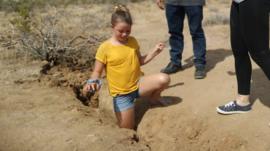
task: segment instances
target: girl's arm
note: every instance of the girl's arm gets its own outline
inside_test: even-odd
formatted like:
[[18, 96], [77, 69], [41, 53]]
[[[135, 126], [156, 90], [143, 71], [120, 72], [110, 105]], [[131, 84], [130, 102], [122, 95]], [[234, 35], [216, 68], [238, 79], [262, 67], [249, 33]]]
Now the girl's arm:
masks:
[[[91, 78], [87, 81], [94, 81], [99, 79], [101, 75], [104, 68], [105, 68], [105, 64], [97, 60], [96, 59], [94, 69], [91, 75]], [[100, 85], [98, 83], [94, 82], [86, 82], [88, 83], [84, 86], [83, 90], [85, 94], [86, 93], [90, 91], [95, 91], [99, 89], [100, 87]]]
[[104, 68], [105, 68], [105, 64], [97, 60], [96, 59], [94, 69], [91, 75], [91, 79], [96, 79], [100, 78], [101, 75]]
[[160, 43], [156, 45], [154, 49], [147, 54], [142, 56], [138, 50], [138, 52], [139, 60], [141, 65], [144, 65], [148, 63], [149, 62], [163, 50], [165, 46], [163, 43]]
[[159, 8], [163, 10], [164, 10], [164, 0], [156, 0], [156, 2]]

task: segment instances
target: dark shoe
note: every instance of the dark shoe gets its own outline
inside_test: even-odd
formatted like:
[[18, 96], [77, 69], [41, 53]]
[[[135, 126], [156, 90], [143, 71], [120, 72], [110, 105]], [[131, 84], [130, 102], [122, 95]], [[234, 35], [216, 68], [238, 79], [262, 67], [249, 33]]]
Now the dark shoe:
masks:
[[218, 113], [227, 115], [230, 114], [242, 113], [246, 113], [250, 111], [251, 109], [251, 104], [246, 106], [241, 106], [236, 103], [236, 101], [232, 101], [222, 106], [217, 107], [216, 109]]
[[205, 68], [196, 68], [195, 73], [194, 75], [195, 79], [204, 79], [206, 77], [206, 73]]
[[165, 67], [165, 68], [161, 70], [162, 73], [171, 74], [172, 73], [176, 73], [178, 71], [182, 70], [182, 66], [180, 66], [176, 65], [171, 62]]

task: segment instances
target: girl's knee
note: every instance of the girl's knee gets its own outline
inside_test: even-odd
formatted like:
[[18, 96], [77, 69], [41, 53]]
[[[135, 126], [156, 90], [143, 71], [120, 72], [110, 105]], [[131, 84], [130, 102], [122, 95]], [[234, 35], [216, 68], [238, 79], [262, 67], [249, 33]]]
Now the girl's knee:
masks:
[[162, 86], [167, 85], [169, 85], [170, 81], [170, 78], [168, 74], [160, 73], [158, 78], [159, 82]]

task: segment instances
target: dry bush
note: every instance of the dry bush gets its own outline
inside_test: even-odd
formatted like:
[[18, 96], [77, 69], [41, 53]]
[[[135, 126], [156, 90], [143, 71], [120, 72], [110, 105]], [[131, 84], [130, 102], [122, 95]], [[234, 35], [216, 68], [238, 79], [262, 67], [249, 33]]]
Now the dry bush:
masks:
[[20, 39], [21, 45], [23, 50], [29, 52], [34, 57], [39, 59], [48, 61], [51, 66], [58, 65], [64, 65], [68, 67], [91, 67], [94, 57], [93, 58], [95, 46], [103, 39], [96, 36], [91, 35], [87, 36], [80, 35], [80, 33], [72, 38], [68, 39], [64, 38], [62, 32], [66, 32], [59, 29], [62, 27], [58, 27], [58, 23], [57, 16], [47, 16], [43, 18], [40, 24], [35, 26], [32, 30], [32, 32], [28, 33], [22, 33]]
[[207, 2], [206, 0], [207, 4], [227, 4], [225, 5], [230, 4], [233, 2], [229, 0], [207, 0]]
[[[47, 12], [39, 11], [34, 11], [29, 14], [29, 21], [30, 30], [24, 30], [18, 26], [16, 22], [11, 22], [5, 31], [1, 31], [0, 41], [1, 55], [11, 51], [15, 52], [17, 59], [26, 58], [29, 60], [33, 59], [44, 60], [48, 62], [44, 67], [43, 73], [48, 74], [52, 86], [68, 86], [80, 83], [88, 77], [94, 62], [94, 55], [99, 44], [108, 36], [109, 32], [108, 23], [109, 17], [105, 10], [110, 6], [98, 6], [93, 9], [91, 5], [87, 8], [80, 6], [71, 6], [66, 8], [58, 8], [58, 9], [50, 7]], [[74, 71], [78, 71], [86, 74], [75, 79], [76, 74]], [[13, 59], [15, 58], [1, 57], [1, 59]], [[56, 70], [48, 70], [55, 66], [57, 66]], [[18, 15], [12, 17], [10, 20], [14, 20]], [[73, 74], [69, 74], [70, 72], [74, 72]], [[62, 75], [60, 77], [55, 75]], [[67, 80], [60, 80], [64, 78]], [[66, 77], [67, 74], [70, 77]]]
[[230, 20], [229, 13], [226, 8], [220, 9], [220, 7], [214, 6], [208, 6], [206, 12], [207, 12], [205, 16], [205, 18], [203, 22], [203, 23], [205, 26], [220, 25], [225, 25], [229, 24]]
[[147, 0], [0, 0], [0, 10], [11, 11], [18, 11], [18, 10], [23, 8], [27, 10], [34, 8], [43, 8], [47, 6], [48, 5], [57, 7], [60, 6], [67, 6], [73, 4], [79, 5], [82, 4], [113, 4], [118, 3], [125, 4], [133, 2], [138, 2], [145, 1]]
[[205, 26], [218, 25], [225, 25], [229, 24], [230, 20], [229, 16], [227, 15], [216, 13], [218, 14], [213, 14], [208, 16], [204, 21], [203, 23]]
[[[50, 13], [43, 14], [39, 13], [35, 16], [30, 14], [28, 18], [27, 28], [22, 25], [19, 20], [23, 20], [26, 18], [21, 18], [16, 20], [12, 19], [10, 26], [10, 32], [1, 34], [0, 40], [1, 46], [8, 49], [12, 48], [16, 49], [21, 54], [30, 54], [31, 57], [35, 59], [46, 60], [51, 66], [58, 65], [63, 65], [67, 67], [74, 68], [91, 68], [94, 61], [94, 57], [95, 51], [100, 42], [106, 38], [106, 34], [101, 34], [97, 31], [100, 30], [105, 31], [101, 28], [107, 28], [106, 21], [101, 16], [100, 18], [96, 15], [85, 12], [80, 15], [69, 13], [68, 14], [69, 10], [59, 10], [51, 8]], [[18, 16], [14, 17], [18, 19]], [[69, 18], [73, 16], [75, 18]]]
[[16, 59], [21, 58], [22, 60], [22, 56], [26, 56], [27, 55], [17, 49], [16, 48], [17, 44], [18, 46], [19, 40], [19, 33], [14, 31], [16, 30], [15, 27], [10, 24], [9, 24], [10, 26], [9, 27], [5, 27], [5, 30], [1, 31], [0, 34], [0, 58], [1, 60]]
[[[107, 38], [110, 33], [109, 24], [110, 17], [109, 8], [114, 8], [110, 5], [86, 6], [77, 6], [73, 5], [63, 8], [48, 7], [46, 12], [37, 10], [33, 10], [28, 14], [26, 18], [22, 17], [19, 13], [11, 18], [10, 17], [11, 23], [8, 24], [7, 30], [1, 32], [0, 36], [1, 52], [6, 51], [15, 50], [17, 58], [28, 58], [28, 60], [34, 59], [43, 60], [47, 62], [43, 67], [38, 81], [43, 84], [54, 87], [56, 86], [65, 87], [72, 87], [78, 99], [80, 99], [87, 106], [95, 101], [88, 102], [90, 97], [84, 97], [83, 101], [80, 96], [82, 96], [81, 89], [86, 79], [88, 79], [95, 59], [94, 56], [96, 52], [98, 45]], [[30, 21], [25, 24], [21, 24], [25, 19]], [[90, 99], [92, 100], [98, 99], [94, 96]], [[26, 24], [28, 28], [23, 28]]]

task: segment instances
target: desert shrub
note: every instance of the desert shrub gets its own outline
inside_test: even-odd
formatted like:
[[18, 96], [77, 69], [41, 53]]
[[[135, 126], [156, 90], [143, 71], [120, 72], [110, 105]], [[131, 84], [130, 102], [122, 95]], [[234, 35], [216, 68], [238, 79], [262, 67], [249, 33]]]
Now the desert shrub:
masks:
[[207, 6], [208, 13], [207, 14], [205, 17], [203, 24], [206, 26], [213, 25], [227, 25], [230, 21], [229, 12], [225, 12], [220, 10], [218, 7], [214, 6]]
[[147, 1], [145, 0], [0, 0], [0, 10], [14, 11], [18, 11], [19, 8], [20, 10], [22, 6], [28, 9], [31, 9], [35, 7], [38, 8], [43, 8], [48, 5], [53, 6], [66, 6], [72, 4], [106, 4], [104, 3], [112, 4], [119, 3], [126, 4], [132, 2], [136, 2]]
[[216, 14], [212, 14], [208, 16], [207, 17], [204, 21], [203, 23], [205, 26], [214, 25], [225, 25], [229, 24], [230, 20], [229, 16], [227, 15], [222, 14], [218, 13]]
[[[94, 62], [94, 55], [99, 44], [102, 41], [106, 38], [106, 32], [103, 31], [108, 27], [103, 16], [100, 17], [101, 13], [94, 14], [86, 9], [79, 14], [69, 11], [75, 9], [80, 9], [80, 7], [72, 7], [68, 10], [64, 9], [60, 10], [53, 8], [48, 8], [51, 10], [45, 13], [37, 12], [31, 12], [26, 15], [17, 15], [13, 18], [11, 20], [10, 28], [0, 34], [1, 51], [5, 50], [10, 53], [10, 49], [16, 50], [16, 59], [19, 57], [23, 57], [27, 56], [28, 60], [35, 59], [48, 61], [49, 68], [56, 65], [60, 65], [73, 69], [88, 69], [92, 67]], [[103, 9], [98, 10], [102, 11]]]
[[94, 56], [96, 48], [100, 41], [104, 40], [105, 37], [94, 35], [82, 35], [79, 33], [72, 35], [66, 36], [65, 34], [66, 30], [59, 21], [60, 15], [56, 13], [53, 17], [49, 15], [42, 17], [40, 22], [32, 18], [32, 27], [31, 25], [32, 30], [29, 32], [21, 32], [20, 42], [21, 48], [24, 52], [30, 53], [33, 58], [48, 61], [51, 66], [58, 65], [63, 65], [74, 69], [77, 68], [90, 68], [93, 64], [94, 60]]
[[[0, 0], [0, 9], [8, 11], [14, 11], [16, 15], [9, 19], [11, 24], [10, 32], [5, 33], [1, 33], [0, 42], [4, 47], [9, 48], [13, 47], [20, 55], [26, 54], [34, 59], [47, 60], [51, 66], [58, 65], [64, 65], [70, 67], [89, 67], [93, 64], [94, 56], [96, 48], [100, 41], [104, 40], [107, 34], [101, 34], [94, 31], [98, 30], [102, 31], [109, 26], [108, 22], [109, 18], [104, 18], [104, 14], [111, 14], [103, 12], [113, 8], [111, 4], [114, 3], [124, 3], [142, 1], [140, 0], [72, 0]], [[76, 4], [94, 3], [109, 3], [109, 5], [98, 5], [104, 7], [98, 12], [90, 10], [82, 10], [80, 6], [73, 5], [67, 6], [67, 5], [78, 3]], [[76, 13], [73, 9], [65, 10], [69, 7], [79, 9], [80, 13]], [[35, 9], [38, 8], [44, 8], [46, 5], [46, 11], [42, 11], [42, 9]], [[81, 11], [87, 11], [89, 12], [82, 15]], [[60, 6], [64, 5], [68, 7], [51, 7], [54, 6]], [[16, 33], [11, 36], [10, 33]], [[67, 20], [72, 20], [68, 22]], [[54, 12], [56, 13], [49, 13]]]

